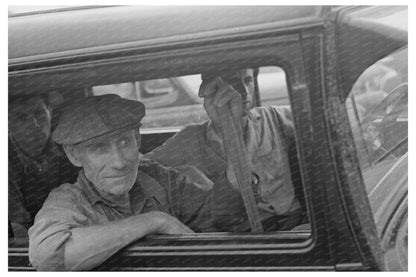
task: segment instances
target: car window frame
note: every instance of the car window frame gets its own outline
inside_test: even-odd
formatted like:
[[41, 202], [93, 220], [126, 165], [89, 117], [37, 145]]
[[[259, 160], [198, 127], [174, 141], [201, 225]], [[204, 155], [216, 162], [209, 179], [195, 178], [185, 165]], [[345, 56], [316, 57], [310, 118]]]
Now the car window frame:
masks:
[[[190, 49], [164, 53], [160, 55], [158, 60], [151, 60], [154, 68], [166, 68], [166, 63], [175, 65], [166, 70], [161, 77], [157, 71], [152, 71], [145, 65], [146, 71], [130, 73], [136, 78], [171, 77], [167, 74], [175, 73], [174, 77], [183, 74], [195, 73], [196, 70], [204, 70], [216, 68], [219, 61], [233, 63], [238, 67], [266, 65], [282, 67], [287, 73], [287, 79], [289, 95], [294, 94], [304, 97], [308, 97], [308, 92], [304, 79], [301, 44], [297, 35], [288, 34], [274, 38], [256, 39], [224, 45]], [[319, 231], [314, 231], [317, 225], [324, 226], [324, 216], [314, 217], [312, 211], [320, 209], [312, 206], [309, 212], [312, 227], [311, 238], [301, 242], [296, 242], [297, 235], [293, 235], [294, 243], [287, 243], [288, 233], [255, 235], [251, 234], [243, 236], [244, 248], [238, 250], [239, 255], [258, 255], [275, 254], [279, 256], [292, 255], [307, 256], [312, 264], [314, 259], [318, 260], [321, 266], [334, 269], [328, 251], [324, 251], [324, 256], [322, 249], [328, 249], [326, 233], [321, 227]], [[237, 245], [232, 243], [227, 246], [223, 242], [205, 250], [212, 255], [235, 255]], [[131, 69], [133, 64], [143, 64], [147, 62], [145, 57], [134, 57], [134, 61], [125, 58], [121, 59], [121, 64], [128, 62]], [[139, 255], [163, 255], [168, 252], [164, 249], [159, 252], [152, 248], [151, 254], [143, 252], [138, 241], [135, 245], [141, 250]], [[213, 238], [212, 234], [200, 234], [190, 241], [205, 241]], [[323, 205], [321, 199], [310, 202], [308, 198], [309, 205]], [[268, 240], [269, 245], [259, 244], [259, 237]], [[284, 260], [287, 266], [298, 266], [294, 261]], [[181, 253], [177, 254], [186, 256], [189, 251], [184, 250], [184, 245]], [[219, 57], [208, 63], [207, 57]], [[100, 61], [99, 67], [105, 66], [106, 61]], [[52, 78], [56, 77], [56, 71], [51, 73]], [[105, 75], [101, 81], [108, 82]], [[65, 72], [59, 79], [70, 73]], [[183, 239], [179, 239], [176, 243], [180, 244]], [[253, 48], [258, 49], [251, 55]], [[161, 249], [168, 247], [161, 245]], [[295, 125], [300, 123], [299, 118]], [[191, 73], [188, 68], [193, 68]], [[114, 60], [110, 66], [114, 66]], [[304, 99], [301, 103], [307, 103]], [[274, 244], [269, 242], [275, 240]], [[126, 70], [123, 71], [125, 77]]]

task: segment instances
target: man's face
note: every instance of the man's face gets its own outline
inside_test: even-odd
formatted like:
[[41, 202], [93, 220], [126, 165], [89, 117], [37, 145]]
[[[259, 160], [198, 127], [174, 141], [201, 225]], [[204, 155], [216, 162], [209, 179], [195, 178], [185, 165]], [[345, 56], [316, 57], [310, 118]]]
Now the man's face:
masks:
[[220, 75], [221, 79], [231, 85], [236, 91], [238, 91], [241, 96], [243, 104], [243, 115], [247, 115], [252, 107], [254, 100], [254, 91], [255, 87], [254, 82], [254, 74], [253, 69], [241, 69], [243, 70], [231, 71]]
[[25, 151], [32, 155], [37, 155], [42, 152], [49, 138], [51, 129], [51, 114], [44, 101], [39, 97], [35, 97], [24, 102], [12, 103], [11, 108], [11, 113], [10, 117], [11, 121], [9, 127], [17, 144]]
[[124, 132], [104, 135], [76, 146], [75, 151], [88, 180], [91, 181], [103, 197], [116, 198], [120, 196], [126, 195], [133, 185], [136, 179], [139, 160], [140, 135], [133, 130], [129, 130]]

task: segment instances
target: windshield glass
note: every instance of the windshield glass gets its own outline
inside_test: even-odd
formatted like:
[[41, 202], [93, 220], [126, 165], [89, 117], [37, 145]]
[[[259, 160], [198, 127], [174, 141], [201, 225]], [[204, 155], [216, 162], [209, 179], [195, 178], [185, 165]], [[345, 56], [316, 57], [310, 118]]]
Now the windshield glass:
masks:
[[371, 180], [366, 183], [376, 184], [384, 175], [408, 150], [408, 102], [407, 49], [403, 49], [381, 60], [368, 68], [356, 81], [346, 102], [347, 108], [356, 146], [358, 150], [360, 163], [363, 170], [364, 179], [368, 175]]

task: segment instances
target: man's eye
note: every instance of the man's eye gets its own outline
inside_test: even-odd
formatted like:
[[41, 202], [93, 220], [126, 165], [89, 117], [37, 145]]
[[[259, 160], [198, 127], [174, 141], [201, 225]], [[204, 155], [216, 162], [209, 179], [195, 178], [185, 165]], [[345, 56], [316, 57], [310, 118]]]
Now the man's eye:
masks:
[[245, 83], [248, 84], [255, 82], [253, 81], [255, 80], [251, 77], [248, 77], [244, 79]]
[[100, 144], [96, 145], [95, 145], [91, 148], [93, 152], [98, 153], [103, 152], [105, 150], [105, 146]]
[[122, 140], [121, 138], [120, 145], [122, 146], [126, 146], [130, 144], [131, 140], [130, 138], [123, 138]]

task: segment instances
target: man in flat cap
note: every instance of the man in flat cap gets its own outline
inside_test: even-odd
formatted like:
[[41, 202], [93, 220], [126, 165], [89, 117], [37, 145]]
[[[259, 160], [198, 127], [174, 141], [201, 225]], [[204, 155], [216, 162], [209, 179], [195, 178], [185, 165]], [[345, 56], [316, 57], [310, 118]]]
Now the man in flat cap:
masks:
[[84, 98], [70, 106], [63, 114], [53, 134], [53, 140], [62, 145], [67, 156], [74, 165], [82, 168], [75, 184], [64, 184], [51, 192], [35, 219], [35, 224], [29, 229], [29, 258], [33, 266], [38, 270], [85, 270], [94, 268], [126, 245], [149, 234], [173, 234], [217, 231], [221, 226], [237, 216], [234, 209], [239, 212], [244, 205], [240, 195], [226, 180], [221, 180], [221, 186], [214, 184], [213, 189], [208, 192], [197, 187], [176, 171], [167, 169], [152, 161], [139, 159], [140, 136], [139, 131], [140, 121], [146, 112], [143, 103], [123, 99], [115, 94]]

